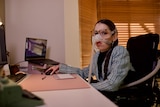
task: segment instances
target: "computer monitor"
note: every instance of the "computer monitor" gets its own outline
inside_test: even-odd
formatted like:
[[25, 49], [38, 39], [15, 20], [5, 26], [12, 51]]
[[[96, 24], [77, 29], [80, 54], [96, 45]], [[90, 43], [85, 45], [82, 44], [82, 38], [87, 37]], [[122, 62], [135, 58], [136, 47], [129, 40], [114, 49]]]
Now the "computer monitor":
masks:
[[6, 44], [5, 35], [5, 31], [3, 26], [0, 26], [0, 76], [3, 76], [3, 74], [7, 75], [10, 74], [8, 63], [7, 58]]
[[7, 61], [7, 57], [6, 44], [5, 36], [5, 32], [4, 28], [0, 26], [0, 66], [2, 66], [8, 63]]
[[30, 63], [37, 64], [43, 66], [45, 64], [52, 65], [56, 65], [60, 63], [51, 59], [46, 58], [47, 44], [47, 39], [36, 38], [32, 38], [28, 37], [26, 38], [25, 51], [25, 61], [28, 61]]

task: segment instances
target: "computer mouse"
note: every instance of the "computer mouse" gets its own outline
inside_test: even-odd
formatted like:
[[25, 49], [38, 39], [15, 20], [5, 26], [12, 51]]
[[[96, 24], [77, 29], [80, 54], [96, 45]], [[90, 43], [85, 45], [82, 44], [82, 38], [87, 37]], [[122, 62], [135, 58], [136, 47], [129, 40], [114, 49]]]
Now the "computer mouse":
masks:
[[51, 69], [44, 74], [49, 75], [51, 74], [53, 70]]

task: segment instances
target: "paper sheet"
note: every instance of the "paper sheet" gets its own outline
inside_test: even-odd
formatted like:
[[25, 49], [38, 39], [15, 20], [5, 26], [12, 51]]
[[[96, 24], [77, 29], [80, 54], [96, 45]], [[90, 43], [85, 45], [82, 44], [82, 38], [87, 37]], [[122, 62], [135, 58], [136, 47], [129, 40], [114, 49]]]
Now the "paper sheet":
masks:
[[74, 79], [75, 77], [73, 75], [69, 74], [58, 74], [53, 76], [55, 77], [53, 78], [58, 79]]

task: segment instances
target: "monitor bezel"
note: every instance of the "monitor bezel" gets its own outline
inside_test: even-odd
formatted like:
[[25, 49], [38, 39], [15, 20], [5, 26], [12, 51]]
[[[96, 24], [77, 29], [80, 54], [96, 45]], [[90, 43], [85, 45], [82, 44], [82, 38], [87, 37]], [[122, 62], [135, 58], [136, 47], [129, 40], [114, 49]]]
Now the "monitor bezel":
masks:
[[2, 66], [8, 63], [7, 56], [6, 43], [5, 33], [5, 29], [4, 28], [0, 26], [0, 58], [1, 56], [0, 61], [0, 65]]

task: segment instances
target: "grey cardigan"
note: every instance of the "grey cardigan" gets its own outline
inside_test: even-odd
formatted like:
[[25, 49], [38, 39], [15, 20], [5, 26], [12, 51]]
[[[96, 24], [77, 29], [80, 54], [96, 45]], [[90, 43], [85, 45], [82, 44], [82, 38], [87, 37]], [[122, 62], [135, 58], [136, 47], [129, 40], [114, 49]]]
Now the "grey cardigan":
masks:
[[[107, 79], [105, 80], [99, 78], [98, 73], [98, 67], [97, 62], [99, 54], [99, 52], [95, 53], [93, 57], [92, 68], [92, 75], [95, 75], [97, 79], [100, 82], [95, 83], [91, 83], [92, 86], [98, 90], [103, 91], [115, 91], [119, 89], [119, 88], [123, 83], [124, 78], [127, 76], [128, 72], [131, 68], [131, 66], [129, 54], [127, 50], [122, 46], [116, 46], [113, 50], [111, 54], [108, 66]], [[82, 69], [74, 67], [69, 66], [61, 63], [59, 69], [60, 72], [65, 73], [75, 73], [79, 74], [82, 78], [86, 79], [88, 76], [89, 70], [89, 66], [85, 68]], [[104, 61], [103, 60], [102, 67], [102, 71], [104, 71]], [[103, 78], [104, 76], [104, 72], [102, 74]]]

